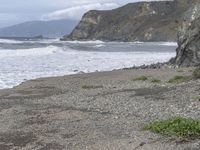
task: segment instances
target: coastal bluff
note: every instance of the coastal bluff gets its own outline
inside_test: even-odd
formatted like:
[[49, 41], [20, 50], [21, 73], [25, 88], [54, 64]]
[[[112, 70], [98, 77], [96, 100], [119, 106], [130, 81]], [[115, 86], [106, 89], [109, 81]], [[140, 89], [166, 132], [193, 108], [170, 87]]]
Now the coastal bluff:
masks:
[[62, 38], [62, 40], [91, 40], [114, 41], [123, 41], [127, 42], [132, 41], [177, 41], [177, 31], [179, 26], [181, 26], [185, 13], [195, 2], [198, 2], [198, 0], [175, 0], [173, 1], [165, 1], [145, 2], [131, 3], [119, 8], [112, 10], [101, 11], [93, 10], [90, 11], [85, 14], [80, 22], [75, 28], [70, 35], [67, 35]]
[[192, 66], [200, 66], [200, 4], [196, 4], [190, 9], [187, 12], [183, 23], [179, 30], [178, 35], [178, 42], [177, 55], [175, 59], [175, 64], [178, 64], [176, 65], [185, 67]]

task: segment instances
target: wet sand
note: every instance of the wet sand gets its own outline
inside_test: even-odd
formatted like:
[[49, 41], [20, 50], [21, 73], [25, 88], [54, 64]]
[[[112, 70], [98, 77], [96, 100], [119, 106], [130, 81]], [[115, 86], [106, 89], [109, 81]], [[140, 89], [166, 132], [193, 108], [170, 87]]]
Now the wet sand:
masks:
[[[170, 84], [166, 82], [176, 75], [192, 76], [192, 68], [186, 68], [181, 70], [165, 68], [162, 69], [144, 69], [120, 70], [108, 72], [101, 72], [59, 77], [43, 78], [27, 81], [16, 87], [0, 91], [0, 150], [87, 150], [167, 150], [196, 150], [200, 149], [200, 141], [198, 140], [183, 142], [178, 139], [166, 137], [147, 131], [143, 130], [144, 125], [152, 121], [159, 119], [164, 119], [175, 116], [182, 116], [200, 119], [200, 102], [192, 97], [200, 95], [200, 80], [192, 80], [178, 84]], [[148, 81], [135, 81], [134, 79], [141, 76], [148, 76]], [[162, 83], [151, 83], [152, 79], [159, 79]]]

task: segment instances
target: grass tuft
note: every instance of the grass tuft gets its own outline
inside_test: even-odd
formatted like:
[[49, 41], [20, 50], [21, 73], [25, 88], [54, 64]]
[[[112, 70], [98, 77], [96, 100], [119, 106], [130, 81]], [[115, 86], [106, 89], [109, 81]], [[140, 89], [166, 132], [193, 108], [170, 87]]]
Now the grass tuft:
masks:
[[159, 133], [163, 135], [171, 136], [175, 136], [181, 138], [192, 138], [190, 139], [196, 138], [200, 138], [200, 120], [197, 120], [190, 118], [175, 117], [167, 120], [157, 121], [149, 124], [145, 126], [145, 129], [150, 130], [156, 133]]
[[190, 79], [188, 76], [175, 76], [169, 80], [168, 83], [176, 84], [179, 83], [187, 81]]
[[145, 81], [149, 79], [145, 76], [141, 76], [139, 77], [134, 79], [134, 81]]
[[152, 79], [152, 81], [150, 82], [155, 83], [161, 83], [161, 80], [156, 79]]
[[199, 67], [195, 69], [193, 73], [194, 78], [199, 79], [200, 79], [200, 67]]
[[193, 96], [192, 99], [197, 100], [199, 100], [200, 102], [200, 95], [198, 96]]

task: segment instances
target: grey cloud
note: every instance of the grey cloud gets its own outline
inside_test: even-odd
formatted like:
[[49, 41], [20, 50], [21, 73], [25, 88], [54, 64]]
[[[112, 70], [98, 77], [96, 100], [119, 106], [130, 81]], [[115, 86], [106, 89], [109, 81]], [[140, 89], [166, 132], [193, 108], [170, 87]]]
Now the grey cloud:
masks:
[[47, 20], [62, 19], [67, 18], [65, 19], [70, 19], [79, 20], [85, 12], [86, 12], [93, 9], [103, 10], [117, 8], [115, 7], [119, 7], [119, 4], [115, 3], [95, 3], [93, 4], [88, 4], [76, 6], [60, 10], [53, 12], [43, 16], [42, 17], [43, 20]]
[[[67, 18], [72, 19], [80, 19], [83, 14], [87, 11], [91, 9], [110, 9], [118, 7], [127, 3], [139, 1], [143, 1], [141, 0], [0, 0], [0, 27], [17, 23], [26, 21], [43, 19], [44, 20], [51, 20]], [[150, 0], [145, 0], [148, 1]]]

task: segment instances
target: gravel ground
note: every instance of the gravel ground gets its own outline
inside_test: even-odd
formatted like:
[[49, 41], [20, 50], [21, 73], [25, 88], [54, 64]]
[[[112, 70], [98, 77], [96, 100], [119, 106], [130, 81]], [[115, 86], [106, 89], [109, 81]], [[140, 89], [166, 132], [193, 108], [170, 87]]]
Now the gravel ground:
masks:
[[[159, 119], [164, 119], [175, 116], [182, 116], [200, 119], [200, 101], [192, 98], [200, 94], [200, 80], [192, 80], [178, 84], [170, 84], [166, 82], [175, 75], [183, 75], [187, 76], [191, 75], [192, 68], [187, 68], [180, 70], [164, 68], [166, 69], [144, 69], [122, 70], [107, 72], [103, 72], [60, 77], [44, 78], [28, 81], [14, 88], [0, 91], [0, 150], [200, 150], [200, 140], [184, 141], [180, 139], [169, 137], [164, 137], [158, 134], [143, 130], [144, 125], [152, 121]], [[145, 81], [134, 81], [134, 79], [143, 75], [148, 76], [149, 80]], [[162, 83], [152, 83], [150, 79], [160, 79]]]

